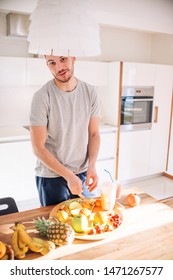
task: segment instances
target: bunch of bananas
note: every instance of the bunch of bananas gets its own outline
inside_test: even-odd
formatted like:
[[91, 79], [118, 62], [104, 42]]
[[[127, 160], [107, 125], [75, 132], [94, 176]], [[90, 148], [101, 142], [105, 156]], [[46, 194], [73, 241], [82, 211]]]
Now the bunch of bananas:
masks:
[[13, 231], [11, 239], [11, 245], [14, 252], [14, 254], [15, 258], [19, 259], [23, 259], [26, 255], [26, 253], [30, 250], [34, 252], [39, 252], [43, 255], [45, 255], [49, 253], [52, 249], [55, 249], [55, 244], [52, 242], [38, 238], [31, 238], [27, 232], [23, 224], [21, 223], [17, 223], [12, 227]]

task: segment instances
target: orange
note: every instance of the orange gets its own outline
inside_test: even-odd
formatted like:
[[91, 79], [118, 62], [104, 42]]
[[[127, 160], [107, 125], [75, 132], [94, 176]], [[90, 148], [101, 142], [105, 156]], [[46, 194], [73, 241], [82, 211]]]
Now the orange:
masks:
[[99, 207], [101, 206], [101, 200], [99, 199], [97, 199], [95, 203], [96, 206]]
[[6, 245], [2, 242], [0, 240], [0, 259], [3, 258], [6, 253]]
[[126, 200], [127, 204], [132, 207], [136, 206], [140, 204], [140, 197], [135, 193], [131, 193], [127, 195]]

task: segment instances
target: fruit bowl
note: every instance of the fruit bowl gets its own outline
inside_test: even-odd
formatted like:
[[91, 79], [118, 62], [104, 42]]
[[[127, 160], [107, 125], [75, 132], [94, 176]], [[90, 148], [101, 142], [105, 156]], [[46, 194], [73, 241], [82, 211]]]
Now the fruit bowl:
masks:
[[123, 219], [123, 215], [122, 213], [125, 208], [120, 203], [116, 202], [113, 211], [103, 211], [100, 203], [100, 198], [86, 198], [82, 200], [81, 198], [76, 198], [78, 199], [73, 199], [62, 202], [54, 207], [51, 211], [49, 217], [52, 221], [55, 218], [61, 217], [61, 223], [62, 221], [62, 214], [64, 211], [68, 214], [68, 218], [66, 217], [63, 222], [70, 224], [72, 227], [72, 221], [74, 225], [74, 218], [77, 214], [79, 216], [86, 215], [88, 222], [88, 227], [82, 232], [75, 232], [75, 238], [85, 240], [98, 240], [107, 238], [114, 233], [119, 227], [122, 223]]

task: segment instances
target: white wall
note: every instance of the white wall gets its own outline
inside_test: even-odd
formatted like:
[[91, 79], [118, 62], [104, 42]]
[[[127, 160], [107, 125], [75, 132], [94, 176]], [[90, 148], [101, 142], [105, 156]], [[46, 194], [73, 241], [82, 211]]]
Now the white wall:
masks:
[[151, 63], [168, 64], [173, 64], [173, 37], [172, 35], [160, 34], [155, 34], [153, 35], [152, 35], [151, 54]]
[[120, 0], [122, 1], [116, 0], [94, 0], [97, 11], [97, 17], [100, 24], [103, 24], [116, 27], [131, 28], [131, 29], [162, 33], [173, 34], [173, 0]]
[[[100, 24], [103, 24], [116, 27], [130, 28], [138, 30], [157, 32], [165, 33], [169, 34], [173, 34], [173, 0], [110, 0], [92, 0], [96, 9], [96, 16]], [[27, 13], [31, 14], [37, 4], [37, 0], [31, 0], [27, 1], [21, 0], [0, 0], [0, 10], [8, 10]]]

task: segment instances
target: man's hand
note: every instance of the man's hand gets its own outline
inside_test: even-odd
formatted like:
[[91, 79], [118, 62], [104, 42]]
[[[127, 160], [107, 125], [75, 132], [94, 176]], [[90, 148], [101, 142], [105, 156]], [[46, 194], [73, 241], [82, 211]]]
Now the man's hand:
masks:
[[67, 181], [68, 186], [70, 190], [73, 195], [77, 195], [83, 199], [84, 199], [84, 196], [82, 194], [83, 190], [82, 186], [82, 182], [75, 174], [71, 174], [71, 177], [70, 175]]
[[90, 192], [94, 191], [97, 187], [98, 183], [98, 177], [95, 167], [89, 167], [87, 171], [86, 182], [86, 186], [88, 186], [88, 191]]

